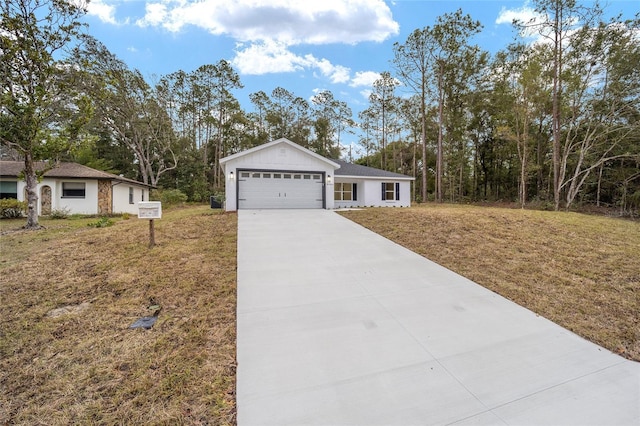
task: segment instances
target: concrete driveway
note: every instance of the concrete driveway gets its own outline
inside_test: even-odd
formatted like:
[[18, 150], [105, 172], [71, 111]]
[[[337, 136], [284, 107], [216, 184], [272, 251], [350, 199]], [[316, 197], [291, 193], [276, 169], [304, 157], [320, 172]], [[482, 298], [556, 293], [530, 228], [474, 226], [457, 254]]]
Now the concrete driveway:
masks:
[[336, 214], [325, 210], [239, 210], [238, 240], [237, 425], [423, 425], [446, 424], [518, 425], [529, 424], [564, 425], [640, 425], [640, 364], [622, 358], [456, 274]]

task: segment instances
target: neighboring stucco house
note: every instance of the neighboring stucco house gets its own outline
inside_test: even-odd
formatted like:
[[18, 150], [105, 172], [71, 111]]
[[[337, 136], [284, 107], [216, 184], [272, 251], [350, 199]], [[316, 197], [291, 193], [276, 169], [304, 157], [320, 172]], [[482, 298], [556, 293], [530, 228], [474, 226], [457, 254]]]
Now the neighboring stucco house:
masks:
[[220, 163], [224, 169], [226, 178], [225, 195], [225, 208], [228, 212], [243, 209], [309, 208], [328, 209], [351, 207], [410, 207], [410, 184], [414, 178], [404, 175], [352, 164], [339, 160], [327, 159], [286, 139], [282, 138], [221, 159]]
[[[48, 215], [53, 210], [60, 210], [67, 209], [70, 214], [116, 214], [123, 213], [138, 214], [137, 202], [148, 200], [150, 186], [136, 181], [75, 163], [60, 163], [55, 167], [46, 171], [37, 186], [38, 200], [38, 215]], [[0, 198], [15, 198], [21, 201], [26, 201], [26, 183], [19, 177], [24, 168], [24, 163], [20, 161], [0, 161]], [[42, 171], [45, 167], [45, 163], [37, 163], [37, 169]]]

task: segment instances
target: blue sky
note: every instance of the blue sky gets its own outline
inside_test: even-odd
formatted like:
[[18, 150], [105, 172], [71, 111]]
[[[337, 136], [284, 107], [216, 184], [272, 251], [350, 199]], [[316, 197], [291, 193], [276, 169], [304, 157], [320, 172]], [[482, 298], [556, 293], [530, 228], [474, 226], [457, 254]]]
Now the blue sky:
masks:
[[[248, 95], [261, 90], [269, 94], [275, 87], [282, 87], [307, 100], [320, 90], [331, 90], [337, 99], [347, 102], [355, 114], [368, 105], [367, 96], [380, 71], [392, 71], [393, 43], [404, 43], [413, 30], [433, 25], [439, 15], [461, 9], [483, 24], [483, 30], [473, 41], [492, 54], [513, 41], [515, 33], [511, 24], [513, 17], [527, 20], [534, 15], [529, 2], [522, 0], [469, 0], [447, 1], [423, 0], [166, 0], [92, 0], [85, 20], [89, 25], [89, 33], [105, 44], [109, 50], [133, 68], [140, 70], [148, 80], [180, 70], [189, 72], [205, 64], [212, 64], [224, 59], [232, 63], [245, 87], [235, 92], [244, 109], [252, 110]], [[625, 18], [632, 18], [640, 9], [640, 0], [609, 0], [605, 15], [610, 16], [622, 13]]]

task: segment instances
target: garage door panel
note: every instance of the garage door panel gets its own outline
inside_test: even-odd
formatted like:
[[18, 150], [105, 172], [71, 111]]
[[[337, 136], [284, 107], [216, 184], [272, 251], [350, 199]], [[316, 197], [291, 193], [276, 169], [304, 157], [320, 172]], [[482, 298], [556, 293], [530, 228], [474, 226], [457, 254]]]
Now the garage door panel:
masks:
[[321, 174], [308, 172], [270, 172], [242, 171], [239, 177], [239, 208], [244, 209], [309, 208], [323, 208], [323, 184]]

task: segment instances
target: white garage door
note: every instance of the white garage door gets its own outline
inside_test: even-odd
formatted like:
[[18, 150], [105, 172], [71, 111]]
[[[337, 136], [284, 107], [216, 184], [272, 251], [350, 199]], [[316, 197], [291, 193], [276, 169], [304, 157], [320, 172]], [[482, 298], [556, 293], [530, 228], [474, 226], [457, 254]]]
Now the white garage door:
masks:
[[238, 208], [243, 209], [279, 209], [295, 208], [306, 209], [323, 208], [323, 185], [322, 174], [309, 172], [250, 171], [240, 171], [239, 175], [238, 188]]

